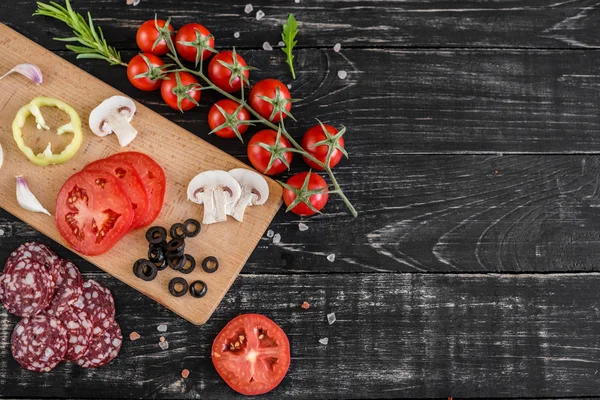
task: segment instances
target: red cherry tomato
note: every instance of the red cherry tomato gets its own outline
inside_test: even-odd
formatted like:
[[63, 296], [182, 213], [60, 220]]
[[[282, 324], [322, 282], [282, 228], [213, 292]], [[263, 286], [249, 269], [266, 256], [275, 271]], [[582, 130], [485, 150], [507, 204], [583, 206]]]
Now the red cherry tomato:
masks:
[[[327, 189], [327, 183], [322, 177], [311, 171], [307, 190], [312, 190]], [[328, 194], [326, 190], [320, 194], [315, 194], [309, 197], [309, 201], [314, 208], [319, 211], [325, 206], [328, 200]], [[287, 181], [287, 185], [299, 190], [301, 189], [309, 172], [305, 172], [294, 175]], [[300, 203], [290, 210], [291, 212], [300, 216], [310, 216], [317, 213], [304, 203]], [[293, 203], [297, 196], [295, 192], [287, 188], [284, 188], [283, 197], [286, 206], [289, 206]]]
[[[302, 139], [301, 145], [306, 151], [322, 163], [326, 163], [326, 157], [329, 149], [328, 145], [313, 146], [317, 143], [327, 139], [327, 138], [320, 123], [310, 128], [305, 134]], [[333, 150], [330, 160], [329, 166], [333, 167], [339, 163], [343, 155], [342, 151], [337, 148]], [[313, 169], [323, 170], [325, 169], [306, 157], [303, 157], [305, 162]], [[338, 133], [337, 129], [331, 125], [323, 124], [323, 125], [332, 136]], [[344, 149], [344, 138], [340, 137], [338, 141], [339, 145]]]
[[[282, 120], [278, 112], [271, 118], [274, 108], [273, 104], [260, 98], [262, 96], [272, 99], [275, 99], [277, 90], [279, 87], [279, 100], [281, 108], [290, 111], [292, 105], [290, 93], [286, 85], [275, 79], [265, 79], [255, 84], [250, 93], [249, 100], [250, 106], [264, 118], [276, 123]], [[287, 115], [282, 111], [283, 119]]]
[[[186, 92], [182, 87], [198, 83], [195, 77], [191, 74], [187, 72], [177, 72], [175, 73], [170, 73], [161, 85], [161, 95], [166, 104], [176, 110], [187, 111], [197, 106], [189, 99], [183, 98], [181, 102], [181, 110], [178, 108], [178, 98], [177, 91], [182, 91], [181, 95]], [[200, 87], [187, 90], [187, 94], [197, 102], [199, 102], [201, 95]], [[182, 88], [177, 88], [177, 79], [176, 74], [178, 74], [181, 82]]]
[[[208, 60], [213, 53], [208, 50], [204, 50], [197, 61], [198, 48], [193, 45], [186, 45], [181, 42], [193, 43], [197, 43], [199, 38], [201, 41], [205, 40], [207, 45], [214, 49], [214, 37], [211, 36], [210, 31], [200, 24], [196, 23], [189, 23], [180, 28], [175, 37], [175, 46], [178, 53], [181, 57], [190, 62], [200, 61], [201, 59]], [[200, 38], [196, 37], [199, 32]]]
[[[159, 37], [159, 32], [156, 28], [156, 24], [162, 29], [166, 24], [166, 20], [148, 20], [141, 24], [141, 25], [138, 29], [136, 36], [136, 42], [141, 51], [145, 53], [151, 53], [155, 55], [164, 55], [169, 51], [166, 40], [162, 39], [153, 49], [154, 44]], [[172, 32], [174, 31], [173, 26], [169, 23], [168, 30]]]
[[291, 358], [289, 341], [286, 334], [277, 324], [267, 317], [257, 314], [242, 314], [232, 320], [222, 329], [213, 342], [212, 351], [212, 360], [215, 368], [221, 377], [233, 390], [244, 395], [258, 395], [266, 393], [278, 386], [285, 376], [289, 368]]
[[[134, 56], [129, 62], [127, 70], [127, 75], [130, 82], [134, 87], [144, 91], [154, 91], [160, 88], [162, 81], [159, 77], [161, 76], [162, 72], [160, 68], [165, 64], [159, 57], [149, 53], [142, 54], [147, 58], [151, 66], [157, 68], [151, 71], [147, 63], [141, 55]], [[148, 74], [148, 76], [136, 78], [139, 74]], [[156, 76], [155, 80], [150, 78]]]
[[[223, 109], [228, 115], [233, 115], [240, 105], [236, 102], [229, 99], [224, 99], [219, 101], [212, 106], [208, 115], [208, 123], [212, 131], [213, 130], [224, 123], [225, 123], [225, 118], [217, 107], [217, 105]], [[213, 133], [222, 138], [234, 138], [237, 136], [233, 129], [228, 127], [217, 130]], [[250, 113], [243, 107], [237, 114], [236, 118], [241, 121], [245, 121], [250, 120]], [[237, 124], [236, 126], [239, 133], [244, 134], [250, 126], [242, 124]]]
[[[249, 140], [247, 151], [248, 157], [251, 163], [259, 172], [269, 175], [275, 175], [283, 172], [287, 170], [287, 167], [281, 159], [276, 159], [267, 172], [267, 168], [272, 155], [273, 153], [259, 145], [259, 143], [263, 143], [269, 146], [274, 146], [276, 142], [277, 132], [273, 130], [267, 129], [258, 132]], [[280, 156], [284, 158], [289, 165], [292, 161], [293, 156], [292, 152], [285, 152], [281, 151]], [[292, 148], [291, 144], [283, 135], [280, 139], [280, 148]]]
[[[225, 91], [231, 93], [239, 91], [241, 88], [242, 82], [239, 76], [235, 77], [232, 83], [229, 82], [233, 72], [219, 62], [220, 61], [234, 65], [233, 52], [231, 51], [222, 51], [214, 56], [211, 60], [208, 67], [208, 75], [210, 79], [216, 86]], [[247, 66], [247, 65], [243, 58], [238, 54], [236, 54], [237, 63], [239, 64], [239, 68], [243, 69], [242, 73], [247, 80], [249, 77], [249, 70], [242, 68]]]

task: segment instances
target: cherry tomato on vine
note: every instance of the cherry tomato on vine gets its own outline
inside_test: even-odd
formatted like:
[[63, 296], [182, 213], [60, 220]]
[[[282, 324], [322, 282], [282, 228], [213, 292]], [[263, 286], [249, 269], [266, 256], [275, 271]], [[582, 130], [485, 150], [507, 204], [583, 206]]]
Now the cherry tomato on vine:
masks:
[[[185, 72], [175, 72], [168, 75], [161, 85], [161, 95], [166, 104], [175, 110], [186, 111], [195, 107], [200, 99], [201, 95], [201, 91], [197, 80], [192, 74]], [[178, 87], [177, 74], [179, 77], [181, 85]], [[181, 97], [181, 107], [179, 107], [178, 101]]]
[[[174, 28], [169, 22], [166, 29], [167, 21], [163, 20], [148, 20], [141, 24], [141, 25], [138, 29], [136, 36], [136, 41], [139, 48], [145, 53], [151, 53], [155, 55], [164, 55], [169, 51], [166, 40], [164, 38], [167, 33], [167, 28], [170, 33], [174, 32]], [[162, 39], [154, 46], [155, 43], [162, 34]], [[160, 31], [155, 27], [158, 26]]]
[[[208, 75], [211, 81], [219, 88], [229, 93], [237, 92], [241, 89], [242, 81], [239, 76], [243, 74], [247, 81], [249, 77], [249, 69], [245, 61], [240, 55], [236, 53], [236, 61], [234, 61], [234, 51], [222, 51], [215, 55], [211, 60], [208, 67]], [[229, 65], [240, 75], [236, 75], [230, 85], [230, 79], [232, 75], [232, 70], [220, 63], [223, 62]]]
[[[275, 79], [265, 79], [255, 84], [250, 92], [249, 101], [252, 108], [256, 111], [264, 118], [276, 123], [281, 120], [280, 114], [285, 118], [290, 110], [292, 105], [290, 93], [286, 85]], [[269, 101], [262, 99], [263, 96], [270, 99]], [[277, 91], [280, 94], [277, 96]]]
[[[311, 155], [324, 164], [325, 164], [330, 145], [334, 148], [331, 154], [329, 165], [331, 167], [337, 166], [345, 152], [344, 147], [344, 139], [341, 135], [335, 138], [339, 131], [333, 126], [325, 124], [319, 124], [310, 128], [304, 135], [301, 142], [302, 147]], [[323, 170], [325, 169], [313, 161], [304, 156], [303, 159], [312, 169]], [[323, 131], [326, 129], [328, 134]]]
[[[269, 175], [275, 175], [283, 172], [288, 169], [288, 166], [291, 162], [293, 157], [292, 153], [284, 150], [292, 148], [290, 143], [283, 135], [279, 139], [279, 144], [277, 144], [278, 133], [274, 130], [266, 129], [258, 132], [252, 137], [248, 144], [247, 153], [251, 164], [260, 172]], [[268, 168], [271, 158], [275, 159], [270, 168]], [[270, 149], [266, 149], [259, 144], [265, 145]]]
[[[161, 77], [163, 74], [162, 67], [164, 66], [164, 62], [159, 57], [149, 53], [143, 53], [143, 55], [138, 54], [131, 59], [127, 68], [127, 75], [130, 82], [134, 87], [144, 91], [154, 91], [160, 88], [162, 81]], [[145, 74], [146, 76], [136, 77], [141, 74]], [[145, 57], [148, 61], [147, 63], [144, 57]]]
[[[226, 122], [225, 118], [218, 107], [220, 107], [226, 113], [240, 121], [246, 121], [250, 120], [250, 113], [245, 108], [241, 108], [236, 117], [234, 114], [239, 107], [239, 103], [236, 102], [229, 99], [224, 99], [219, 101], [212, 106], [208, 115], [208, 123], [211, 129], [214, 130]], [[221, 138], [234, 138], [238, 136], [231, 127], [224, 127], [213, 132]], [[236, 124], [236, 128], [240, 135], [245, 133], [250, 125], [243, 124]]]
[[177, 52], [181, 57], [190, 62], [198, 62], [201, 60], [208, 60], [213, 53], [207, 49], [203, 50], [199, 58], [198, 55], [198, 51], [201, 46], [212, 48], [213, 50], [215, 41], [209, 30], [202, 25], [197, 23], [189, 23], [180, 28], [177, 33], [175, 39], [175, 45]]
[[[289, 179], [284, 187], [283, 198], [285, 203], [288, 208], [292, 205], [291, 212], [300, 216], [310, 216], [315, 214], [325, 206], [328, 200], [327, 185], [326, 181], [319, 175], [313, 172], [305, 172], [294, 175]], [[315, 210], [311, 209], [305, 202], [309, 202]]]

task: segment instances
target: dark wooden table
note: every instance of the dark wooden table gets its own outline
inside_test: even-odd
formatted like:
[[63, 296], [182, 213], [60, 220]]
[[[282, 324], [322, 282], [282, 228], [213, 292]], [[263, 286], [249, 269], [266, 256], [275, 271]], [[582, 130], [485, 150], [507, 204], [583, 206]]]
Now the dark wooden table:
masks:
[[[5, 212], [0, 213], [0, 263], [24, 240], [38, 240], [53, 246], [61, 256], [74, 259], [87, 277], [99, 280], [114, 291], [118, 318], [125, 335], [137, 330], [143, 338], [125, 342], [119, 358], [107, 367], [88, 371], [66, 363], [47, 375], [21, 370], [10, 355], [9, 340], [16, 318], [0, 310], [0, 397], [236, 398], [213, 369], [209, 354], [213, 338], [229, 319], [241, 313], [258, 312], [273, 318], [290, 336], [293, 360], [286, 379], [268, 398], [484, 397], [579, 397], [600, 395], [600, 121], [600, 4], [597, 0], [545, 1], [538, 0], [456, 1], [279, 0], [254, 4], [253, 14], [244, 14], [245, 3], [232, 0], [144, 0], [136, 7], [126, 6], [125, 0], [73, 0], [75, 9], [90, 12], [126, 61], [136, 53], [134, 37], [139, 23], [154, 16], [171, 16], [176, 27], [193, 20], [205, 24], [217, 38], [218, 48], [236, 46], [250, 64], [260, 68], [252, 78], [276, 77], [292, 84], [293, 96], [305, 99], [294, 108], [299, 122], [290, 127], [299, 138], [314, 118], [348, 126], [346, 142], [351, 157], [337, 168], [339, 181], [361, 215], [354, 220], [339, 199], [333, 197], [322, 215], [305, 220], [280, 211], [270, 228], [282, 238], [277, 245], [265, 236], [212, 319], [203, 327], [192, 326], [161, 306], [73, 255]], [[247, 162], [244, 145], [207, 135], [206, 113], [217, 96], [206, 93], [198, 110], [181, 115], [165, 106], [157, 94], [145, 94], [130, 87], [123, 70], [95, 60], [78, 60], [51, 38], [69, 35], [66, 27], [50, 19], [30, 16], [34, 9], [32, 0], [0, 1], [0, 20], [208, 141]], [[292, 82], [282, 54], [276, 47], [282, 24], [290, 11], [301, 21], [296, 80]], [[169, 350], [159, 349], [157, 325], [168, 324]], [[335, 312], [338, 321], [329, 326], [325, 314]], [[271, 53], [261, 48], [266, 40], [276, 48]], [[185, 367], [192, 372], [186, 381], [179, 374]], [[260, 8], [267, 14], [261, 21], [254, 16]], [[312, 305], [308, 311], [298, 307], [306, 300]], [[340, 70], [347, 71], [346, 80], [337, 77]], [[323, 346], [317, 340], [327, 337], [330, 344]], [[299, 221], [310, 229], [300, 232]], [[298, 160], [293, 171], [304, 168]], [[341, 53], [332, 50], [340, 42]]]

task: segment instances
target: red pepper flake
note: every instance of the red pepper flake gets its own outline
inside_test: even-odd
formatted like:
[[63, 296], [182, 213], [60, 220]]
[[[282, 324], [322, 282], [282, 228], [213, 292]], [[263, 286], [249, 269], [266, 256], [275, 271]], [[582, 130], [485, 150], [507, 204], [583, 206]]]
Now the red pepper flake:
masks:
[[129, 337], [131, 341], [133, 341], [137, 340], [141, 337], [137, 332], [134, 332], [130, 333]]
[[159, 340], [161, 341], [159, 342], [164, 342], [165, 341], [165, 337], [163, 336], [161, 336]]
[[495, 170], [495, 174], [498, 174], [500, 172], [497, 170]]
[[190, 373], [191, 372], [187, 369], [183, 369], [181, 373], [181, 376], [185, 379], [187, 379]]
[[305, 300], [301, 306], [301, 308], [305, 309], [309, 309], [310, 308], [310, 304], [307, 302]]

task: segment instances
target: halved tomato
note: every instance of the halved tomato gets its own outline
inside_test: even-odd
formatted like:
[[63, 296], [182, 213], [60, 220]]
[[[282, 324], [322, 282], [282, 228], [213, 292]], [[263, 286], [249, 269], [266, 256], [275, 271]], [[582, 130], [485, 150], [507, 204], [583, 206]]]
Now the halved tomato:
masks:
[[84, 255], [97, 255], [102, 254], [111, 249], [130, 229], [134, 216], [134, 212], [130, 201], [118, 179], [108, 172], [100, 171], [82, 171], [71, 176], [60, 189], [57, 199], [56, 210], [56, 224], [60, 233], [73, 249]]
[[136, 152], [123, 152], [112, 155], [107, 159], [112, 161], [130, 163], [135, 169], [140, 177], [148, 196], [149, 202], [148, 210], [145, 216], [139, 223], [139, 227], [147, 226], [153, 222], [159, 214], [163, 205], [166, 187], [166, 176], [161, 166], [150, 157], [142, 153]]
[[149, 197], [145, 189], [141, 179], [135, 168], [130, 163], [106, 159], [102, 159], [93, 162], [85, 166], [83, 170], [92, 171], [97, 170], [107, 172], [119, 179], [125, 192], [131, 201], [134, 212], [134, 218], [131, 229], [139, 228], [145, 226], [140, 223], [145, 221], [149, 206]]
[[266, 393], [278, 386], [286, 374], [290, 364], [290, 347], [288, 339], [284, 331], [272, 320], [262, 315], [256, 314], [242, 314], [229, 322], [221, 331], [214, 340], [212, 348], [212, 361], [217, 371], [222, 378], [233, 390], [245, 395], [257, 395]]

